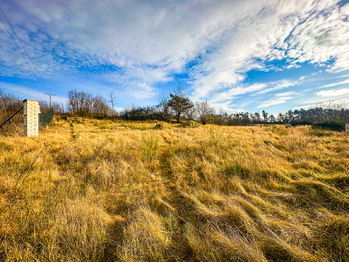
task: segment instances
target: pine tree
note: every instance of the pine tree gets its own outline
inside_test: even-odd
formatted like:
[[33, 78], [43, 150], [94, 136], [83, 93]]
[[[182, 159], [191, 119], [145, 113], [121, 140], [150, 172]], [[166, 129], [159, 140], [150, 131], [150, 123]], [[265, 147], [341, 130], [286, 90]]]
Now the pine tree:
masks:
[[168, 106], [175, 112], [177, 120], [179, 123], [181, 114], [186, 112], [191, 108], [194, 106], [186, 94], [186, 92], [180, 87], [182, 86], [178, 86], [175, 91], [173, 95], [171, 92], [170, 96], [170, 100], [168, 102]]

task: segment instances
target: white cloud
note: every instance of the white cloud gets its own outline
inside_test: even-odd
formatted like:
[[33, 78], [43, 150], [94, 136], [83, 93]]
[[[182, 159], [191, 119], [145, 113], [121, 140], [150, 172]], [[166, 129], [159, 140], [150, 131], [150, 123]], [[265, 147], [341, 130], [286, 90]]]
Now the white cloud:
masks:
[[311, 105], [306, 105], [298, 107], [294, 107], [293, 110], [302, 109], [306, 109], [313, 108], [317, 105], [315, 104], [309, 104]]
[[318, 88], [323, 88], [332, 87], [344, 84], [349, 83], [349, 79], [346, 79], [346, 80], [339, 82], [326, 85], [324, 85]]
[[[30, 99], [43, 100], [48, 101], [49, 97], [44, 93], [33, 90], [20, 85], [10, 84], [2, 82], [0, 82], [1, 83], [1, 87], [8, 91], [13, 92], [17, 94], [23, 99]], [[57, 96], [52, 97], [53, 102], [64, 103], [64, 105], [67, 101], [67, 99], [63, 97]]]
[[[61, 78], [69, 74], [89, 75], [122, 87], [136, 99], [145, 99], [155, 96], [158, 92], [156, 84], [172, 80], [175, 73], [189, 73], [194, 97], [210, 99], [219, 102], [241, 95], [258, 91], [261, 94], [293, 86], [302, 82], [304, 78], [294, 81], [285, 80], [275, 85], [263, 83], [245, 87], [240, 83], [245, 79], [247, 71], [254, 69], [266, 71], [275, 70], [284, 70], [288, 67], [299, 67], [301, 63], [306, 61], [319, 65], [325, 65], [329, 61], [333, 61], [333, 65], [328, 65], [328, 70], [335, 71], [349, 69], [349, 4], [339, 7], [336, 0], [321, 0], [315, 1], [303, 0], [291, 1], [263, 0], [257, 1], [251, 0], [143, 1], [130, 0], [106, 1], [81, 0], [71, 1], [52, 0], [48, 2], [43, 0], [22, 1], [14, 0], [3, 5], [4, 10], [8, 14], [18, 34], [44, 79]], [[0, 24], [0, 42], [25, 72], [29, 73], [30, 69], [13, 44], [4, 27]], [[0, 49], [0, 65], [1, 75], [12, 76], [19, 72]], [[264, 64], [277, 59], [288, 59], [289, 63], [281, 68]], [[188, 62], [195, 62], [195, 67], [187, 68]]]
[[229, 113], [243, 112], [247, 110], [237, 108], [233, 108], [236, 107], [236, 104], [233, 104], [229, 101], [225, 101], [227, 102], [217, 102], [211, 103], [212, 106], [216, 112], [216, 113], [220, 113], [221, 109], [224, 112], [231, 114]]
[[316, 93], [317, 96], [326, 97], [334, 97], [341, 96], [349, 94], [349, 88], [345, 88], [341, 89], [331, 90], [321, 91]]
[[256, 107], [259, 108], [263, 108], [268, 107], [274, 105], [286, 103], [289, 99], [294, 98], [292, 97], [282, 97], [275, 99], [266, 101], [264, 102], [258, 106]]
[[235, 98], [236, 96], [241, 95], [248, 93], [254, 92], [262, 89], [266, 87], [268, 85], [264, 83], [257, 83], [259, 84], [254, 84], [249, 86], [243, 87], [245, 86], [240, 86], [231, 88], [225, 91], [218, 92], [212, 96], [209, 100], [209, 101], [213, 103], [222, 101], [231, 100]]
[[287, 92], [275, 94], [275, 97], [285, 97], [289, 96], [298, 95], [296, 92], [292, 91], [288, 92]]
[[265, 101], [256, 108], [263, 108], [279, 104], [282, 104], [287, 102], [290, 100], [296, 98], [294, 97], [299, 97], [299, 94], [293, 91], [288, 92], [280, 93], [274, 95], [273, 97], [274, 98], [267, 101]]
[[313, 99], [312, 100], [314, 101], [310, 101], [314, 103], [310, 104], [305, 104], [302, 106], [295, 107], [292, 109], [306, 109], [320, 107], [330, 107], [336, 104], [340, 104], [345, 106], [343, 107], [347, 107], [348, 105], [348, 100], [346, 99], [338, 99], [332, 100], [334, 99], [327, 100], [323, 100], [323, 98], [317, 100]]
[[301, 81], [294, 81], [286, 79], [284, 80], [273, 82], [269, 82], [268, 85], [273, 87], [260, 91], [253, 95], [268, 93], [273, 91], [282, 89], [301, 84], [303, 82]]
[[[260, 69], [263, 65], [263, 61], [286, 58], [294, 59], [290, 66], [298, 67], [297, 63], [308, 61], [312, 63], [323, 63], [333, 58], [336, 60], [332, 69], [349, 69], [349, 64], [344, 63], [348, 52], [349, 44], [347, 40], [349, 36], [347, 19], [349, 15], [334, 5], [337, 1], [297, 1], [297, 5], [285, 0], [276, 4], [270, 0], [270, 5], [266, 5], [263, 11], [256, 13], [250, 13], [253, 18], [249, 19], [247, 15], [244, 20], [238, 21], [232, 27], [230, 37], [220, 47], [217, 52], [209, 57], [206, 62], [196, 69], [197, 80], [194, 84], [197, 94], [206, 95], [212, 90], [221, 89], [239, 82], [244, 77], [243, 73], [253, 68]], [[217, 72], [224, 72], [228, 74], [223, 80]], [[254, 62], [257, 57], [261, 62]], [[200, 75], [202, 71], [207, 73]], [[264, 92], [276, 90], [272, 89]]]

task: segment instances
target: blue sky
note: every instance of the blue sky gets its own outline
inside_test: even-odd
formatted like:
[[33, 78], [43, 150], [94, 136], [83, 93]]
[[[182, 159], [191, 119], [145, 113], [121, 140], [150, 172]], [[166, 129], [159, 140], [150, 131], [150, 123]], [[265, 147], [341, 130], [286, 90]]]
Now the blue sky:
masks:
[[86, 91], [106, 97], [112, 90], [117, 97], [117, 108], [135, 105], [155, 105], [161, 94], [168, 95], [179, 83], [187, 88], [192, 101], [207, 100], [218, 110], [222, 108], [226, 112], [243, 111], [255, 112], [264, 110], [274, 114], [292, 109], [309, 107], [331, 100], [349, 101], [349, 4], [347, 0], [295, 0], [291, 1], [257, 0], [224, 1], [216, 0], [176, 1], [144, 0], [120, 0], [108, 1], [76, 0], [72, 1], [56, 0], [1, 0], [0, 4], [40, 75], [36, 78], [31, 62], [26, 60], [13, 42], [14, 36], [4, 14], [0, 12], [0, 40], [0, 88], [22, 98], [47, 99], [46, 93], [56, 94], [53, 100], [64, 103], [69, 90], [74, 89]]

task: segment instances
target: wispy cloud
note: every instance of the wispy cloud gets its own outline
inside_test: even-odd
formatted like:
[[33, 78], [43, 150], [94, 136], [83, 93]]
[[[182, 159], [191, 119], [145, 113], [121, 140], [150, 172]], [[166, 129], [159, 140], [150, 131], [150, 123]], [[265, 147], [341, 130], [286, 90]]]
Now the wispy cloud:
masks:
[[295, 81], [286, 79], [284, 80], [273, 82], [269, 82], [267, 85], [272, 87], [266, 89], [258, 92], [253, 95], [258, 95], [270, 92], [277, 90], [278, 90], [301, 84], [302, 82], [301, 80]]
[[[11, 84], [0, 82], [0, 86], [6, 91], [11, 92], [15, 92], [21, 94], [20, 98], [25, 99], [32, 99], [43, 100], [48, 101], [48, 97], [45, 93], [39, 92], [23, 86], [19, 85]], [[58, 96], [54, 96], [53, 99], [56, 102], [65, 104], [67, 102], [67, 98]]]
[[323, 88], [332, 87], [340, 85], [349, 83], [349, 79], [346, 79], [346, 80], [330, 84], [324, 85], [318, 88]]
[[299, 94], [293, 91], [288, 92], [280, 93], [274, 95], [273, 99], [266, 101], [265, 101], [256, 108], [265, 108], [271, 106], [285, 103], [292, 99], [293, 99], [299, 96]]
[[264, 83], [259, 83], [257, 84], [250, 85], [248, 86], [239, 86], [231, 88], [225, 91], [218, 92], [212, 96], [209, 100], [211, 102], [218, 102], [222, 101], [231, 100], [235, 98], [236, 96], [254, 92], [262, 89], [266, 87], [268, 85]]
[[345, 95], [349, 94], [349, 88], [345, 88], [341, 89], [331, 90], [321, 91], [316, 93], [317, 96], [326, 97], [336, 97]]
[[[332, 59], [336, 60], [329, 69], [334, 70], [343, 70], [349, 68], [348, 58], [349, 38], [347, 15], [346, 11], [349, 7], [345, 6], [341, 8], [335, 5], [336, 1], [297, 1], [297, 5], [291, 1], [274, 2], [270, 0], [269, 5], [265, 5], [263, 10], [256, 13], [250, 10], [251, 19], [245, 14], [245, 19], [232, 22], [234, 26], [226, 29], [231, 30], [231, 34], [220, 42], [220, 48], [195, 70], [195, 78], [194, 87], [199, 95], [206, 96], [212, 91], [216, 91], [236, 84], [244, 78], [244, 73], [251, 69], [265, 68], [263, 62], [278, 59], [289, 59], [291, 67], [298, 67], [299, 63], [306, 62], [322, 64]], [[264, 90], [260, 92], [269, 92], [277, 89]], [[226, 72], [223, 78], [221, 72]]]
[[[115, 86], [131, 97], [139, 100], [153, 98], [160, 92], [158, 85], [176, 80], [175, 74], [185, 74], [189, 77], [188, 81], [195, 99], [208, 99], [215, 103], [224, 103], [239, 96], [258, 94], [267, 98], [270, 93], [302, 84], [308, 77], [295, 80], [286, 79], [264, 83], [244, 84], [249, 71], [277, 72], [291, 70], [306, 62], [314, 66], [321, 66], [331, 72], [335, 72], [349, 69], [349, 4], [338, 7], [338, 0], [258, 1], [253, 0], [237, 1], [226, 0], [170, 1], [106, 1], [81, 0], [69, 1], [53, 0], [48, 2], [43, 0], [22, 1], [18, 0], [5, 0], [2, 6], [9, 17], [29, 55], [33, 60], [43, 78], [54, 82], [64, 78], [91, 79]], [[24, 78], [28, 77], [36, 81], [28, 65], [8, 35], [5, 27], [0, 23], [0, 43], [26, 74], [21, 74], [8, 56], [0, 49], [0, 68], [1, 76]], [[286, 97], [277, 101], [267, 101], [260, 105], [282, 104]], [[270, 64], [277, 60], [285, 61], [282, 65]], [[230, 102], [226, 107], [232, 109]], [[335, 86], [331, 84], [324, 87]]]

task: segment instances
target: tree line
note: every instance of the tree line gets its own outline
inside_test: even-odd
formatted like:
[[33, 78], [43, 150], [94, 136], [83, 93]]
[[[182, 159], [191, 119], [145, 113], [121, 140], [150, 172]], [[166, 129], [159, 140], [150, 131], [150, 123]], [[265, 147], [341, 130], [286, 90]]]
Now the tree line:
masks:
[[[180, 85], [167, 97], [162, 94], [157, 105], [149, 106], [132, 106], [123, 108], [119, 114], [114, 109], [115, 97], [112, 92], [107, 99], [99, 95], [93, 95], [89, 92], [73, 90], [68, 91], [68, 99], [66, 104], [53, 102], [51, 106], [56, 113], [74, 116], [98, 118], [117, 118], [125, 120], [134, 121], [157, 120], [170, 122], [177, 121], [175, 122], [194, 120], [202, 124], [233, 125], [251, 125], [264, 123], [265, 124], [283, 124], [306, 120], [310, 122], [329, 120], [340, 120], [349, 121], [349, 111], [344, 104], [334, 101], [317, 105], [313, 108], [305, 109], [288, 110], [286, 113], [280, 113], [276, 115], [270, 114], [264, 110], [260, 113], [242, 112], [229, 113], [225, 112], [221, 109], [217, 112], [208, 101], [199, 101], [195, 102], [191, 101], [185, 90]], [[0, 89], [0, 121], [17, 111], [23, 104], [19, 98]], [[50, 111], [50, 104], [46, 101], [39, 101], [41, 112]]]
[[198, 101], [193, 103], [185, 92], [179, 85], [169, 97], [161, 97], [158, 105], [141, 107], [133, 106], [125, 108], [120, 112], [120, 118], [127, 120], [155, 120], [170, 121], [175, 118], [178, 123], [180, 120], [195, 120], [205, 125], [206, 123], [221, 125], [243, 125], [266, 124], [281, 124], [292, 123], [296, 121], [299, 123], [305, 123], [310, 124], [314, 122], [328, 120], [340, 120], [349, 121], [349, 110], [343, 102], [332, 101], [316, 105], [314, 108], [304, 109], [289, 110], [285, 113], [280, 113], [276, 115], [270, 114], [264, 110], [260, 113], [242, 112], [228, 113], [221, 109], [217, 113], [208, 101]]

